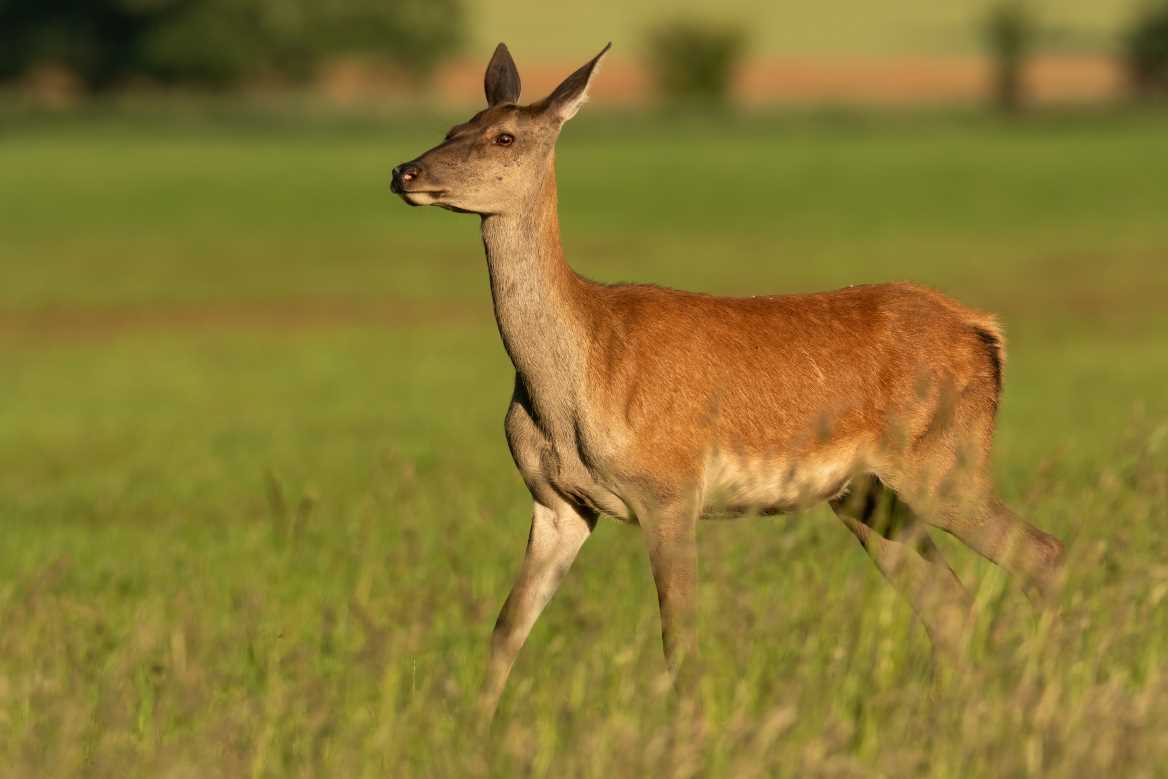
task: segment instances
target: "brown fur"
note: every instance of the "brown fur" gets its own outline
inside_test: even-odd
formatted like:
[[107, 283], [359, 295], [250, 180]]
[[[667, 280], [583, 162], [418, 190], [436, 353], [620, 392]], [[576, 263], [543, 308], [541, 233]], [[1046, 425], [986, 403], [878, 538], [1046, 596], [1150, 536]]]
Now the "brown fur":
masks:
[[488, 68], [486, 90], [492, 106], [450, 132], [443, 144], [396, 170], [394, 187], [409, 202], [480, 213], [496, 316], [505, 347], [516, 369], [515, 389], [505, 426], [511, 453], [535, 501], [527, 554], [495, 629], [482, 705], [492, 713], [520, 646], [602, 513], [641, 525], [659, 595], [667, 660], [681, 687], [693, 682], [696, 522], [700, 517], [792, 511], [826, 500], [915, 609], [938, 648], [957, 653], [966, 629], [970, 599], [926, 532], [926, 524], [946, 530], [1019, 575], [1037, 590], [1050, 589], [1063, 553], [1058, 541], [1017, 518], [993, 495], [989, 467], [995, 415], [1002, 387], [1004, 339], [994, 318], [913, 283], [868, 285], [817, 294], [726, 298], [641, 285], [601, 285], [579, 277], [566, 263], [560, 243], [553, 148], [563, 122], [577, 111], [600, 55], [571, 76], [548, 98], [524, 109], [497, 101], [517, 99], [519, 79], [510, 56], [501, 45]]

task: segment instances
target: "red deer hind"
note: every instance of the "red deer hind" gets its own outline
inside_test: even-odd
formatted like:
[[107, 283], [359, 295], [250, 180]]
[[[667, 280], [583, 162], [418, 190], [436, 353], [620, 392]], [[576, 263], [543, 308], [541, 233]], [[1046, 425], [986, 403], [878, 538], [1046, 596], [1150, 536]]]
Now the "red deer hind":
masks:
[[580, 277], [566, 263], [560, 240], [553, 152], [562, 127], [585, 102], [588, 86], [607, 47], [539, 102], [519, 106], [520, 76], [506, 46], [499, 44], [485, 72], [486, 108], [450, 130], [441, 144], [393, 170], [392, 190], [412, 206], [431, 205], [480, 215], [497, 325], [517, 375], [504, 429], [516, 465], [534, 500], [532, 524], [520, 572], [495, 626], [481, 705], [492, 715], [520, 648], [602, 514], [641, 526], [658, 594], [665, 654], [671, 674], [683, 691], [693, 684], [698, 519], [715, 516], [796, 511], [825, 500], [861, 543], [883, 574], [908, 599], [939, 651], [959, 652], [969, 619], [970, 597], [925, 530], [925, 524], [948, 532], [1043, 594], [1057, 578], [1063, 553], [1061, 542], [1021, 520], [996, 497], [991, 484], [990, 455], [1005, 358], [1002, 332], [993, 318], [929, 289], [909, 284], [874, 284], [821, 293], [740, 298], [718, 297], [639, 284], [605, 285]]

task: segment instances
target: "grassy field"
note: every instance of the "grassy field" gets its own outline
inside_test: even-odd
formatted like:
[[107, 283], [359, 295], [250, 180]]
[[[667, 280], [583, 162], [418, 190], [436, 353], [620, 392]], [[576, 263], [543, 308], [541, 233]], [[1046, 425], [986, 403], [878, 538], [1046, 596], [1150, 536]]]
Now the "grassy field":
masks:
[[933, 680], [925, 634], [842, 525], [825, 512], [702, 526], [703, 714], [675, 717], [664, 688], [655, 596], [637, 529], [603, 521], [521, 656], [493, 734], [479, 738], [470, 707], [486, 658], [486, 638], [522, 554], [531, 506], [501, 435], [512, 375], [493, 323], [476, 219], [405, 207], [388, 193], [388, 169], [441, 138], [444, 120], [419, 117], [406, 126], [254, 119], [170, 121], [150, 116], [6, 121], [0, 133], [0, 755], [6, 776], [748, 777], [752, 776], [1153, 777], [1168, 765], [1168, 379], [1168, 115], [1050, 117], [1009, 125], [963, 116], [752, 117], [724, 124], [583, 113], [565, 132], [560, 151], [561, 212], [569, 258], [587, 275], [746, 294], [913, 278], [1002, 314], [1012, 343], [996, 464], [1003, 492], [1031, 521], [1067, 540], [1072, 555], [1058, 619], [1036, 612], [999, 572], [940, 537], [952, 562], [977, 595], [982, 618], [968, 669]]
[[[619, 0], [603, 0], [572, 6], [529, 0], [469, 0], [467, 4], [476, 48], [487, 50], [499, 40], [508, 40], [517, 56], [570, 62], [583, 41], [614, 41], [621, 57], [641, 49], [646, 31], [661, 20], [680, 15], [710, 16], [736, 21], [749, 31], [752, 53], [761, 57], [801, 55], [947, 55], [977, 51], [979, 23], [995, 0], [953, 0], [943, 3], [929, 3], [918, 0], [887, 0], [877, 4], [856, 0], [840, 3], [800, 3], [769, 0], [724, 0], [713, 9], [705, 0], [646, 0], [633, 4]], [[1028, 3], [1047, 28], [1057, 31], [1059, 46], [1086, 47], [1094, 51], [1110, 49], [1111, 44], [1106, 36], [1125, 25], [1142, 4], [1142, 0], [1065, 0]]]

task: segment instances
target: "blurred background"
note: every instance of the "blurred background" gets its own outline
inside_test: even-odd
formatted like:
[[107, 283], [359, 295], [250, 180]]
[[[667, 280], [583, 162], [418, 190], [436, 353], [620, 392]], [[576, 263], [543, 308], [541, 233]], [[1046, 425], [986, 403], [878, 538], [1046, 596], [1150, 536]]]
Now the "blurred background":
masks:
[[881, 4], [879, 9], [828, 4], [814, 7], [740, 0], [713, 9], [708, 3], [649, 0], [634, 5], [604, 0], [577, 11], [539, 2], [502, 3], [491, 0], [333, 0], [325, 4], [298, 0], [8, 0], [0, 9], [0, 74], [40, 104], [71, 104], [94, 92], [129, 91], [150, 96], [170, 88], [265, 91], [298, 89], [342, 105], [405, 92], [433, 103], [461, 103], [477, 97], [482, 53], [503, 38], [524, 59], [533, 87], [544, 89], [581, 56], [577, 50], [616, 40], [608, 77], [596, 92], [609, 103], [642, 105], [651, 98], [722, 94], [741, 104], [840, 102], [849, 104], [964, 103], [993, 92], [1006, 102], [1010, 88], [1041, 102], [1115, 101], [1128, 88], [1164, 89], [1163, 9], [1143, 0], [1061, 3], [973, 0], [936, 5], [904, 0]]
[[[252, 775], [541, 776], [963, 775], [976, 758], [989, 776], [1136, 775], [1168, 762], [1168, 625], [1162, 603], [1168, 584], [1168, 142], [1168, 3], [1137, 0], [794, 3], [756, 0], [557, 3], [516, 0], [0, 0], [0, 758], [12, 776]], [[709, 742], [667, 734], [655, 597], [636, 530], [603, 522], [521, 657], [490, 757], [463, 748], [490, 628], [522, 553], [531, 505], [501, 436], [512, 373], [493, 321], [477, 219], [405, 206], [388, 192], [390, 167], [438, 143], [449, 126], [483, 107], [482, 71], [497, 41], [509, 43], [531, 102], [613, 40], [589, 104], [563, 131], [557, 158], [565, 248], [575, 269], [599, 281], [642, 281], [727, 294], [803, 291], [885, 280], [921, 281], [1003, 317], [1011, 348], [996, 456], [1007, 500], [1073, 548], [1064, 633], [1042, 631], [998, 573], [952, 544], [944, 548], [988, 615], [981, 668], [949, 699], [928, 694], [926, 637], [841, 526], [825, 513], [701, 528]]]
[[603, 0], [578, 11], [536, 2], [503, 3], [492, 0], [332, 0], [323, 4], [299, 0], [8, 0], [0, 9], [0, 74], [38, 104], [68, 105], [96, 92], [136, 93], [146, 99], [175, 88], [259, 92], [300, 91], [331, 103], [367, 105], [371, 98], [405, 94], [432, 104], [460, 105], [478, 97], [482, 54], [503, 39], [523, 58], [533, 88], [545, 90], [588, 50], [611, 40], [617, 43], [606, 78], [596, 91], [606, 104], [642, 106], [653, 99], [718, 96], [745, 105], [828, 103], [867, 104], [965, 103], [994, 95], [1001, 103], [1115, 101], [1129, 91], [1164, 91], [1164, 9], [1144, 0], [1057, 3], [1020, 0], [966, 0], [940, 5], [898, 0], [873, 8], [833, 4], [817, 6], [738, 0], [716, 8], [698, 1], [625, 3]]

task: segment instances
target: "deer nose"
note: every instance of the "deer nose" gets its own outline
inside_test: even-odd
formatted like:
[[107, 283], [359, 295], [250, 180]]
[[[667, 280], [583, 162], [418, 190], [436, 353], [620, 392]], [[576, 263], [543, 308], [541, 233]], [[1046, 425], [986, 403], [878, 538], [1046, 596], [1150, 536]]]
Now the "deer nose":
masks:
[[416, 180], [420, 175], [422, 171], [420, 167], [414, 163], [405, 163], [394, 168], [392, 172], [391, 191], [399, 194], [404, 191], [404, 185], [408, 184]]

